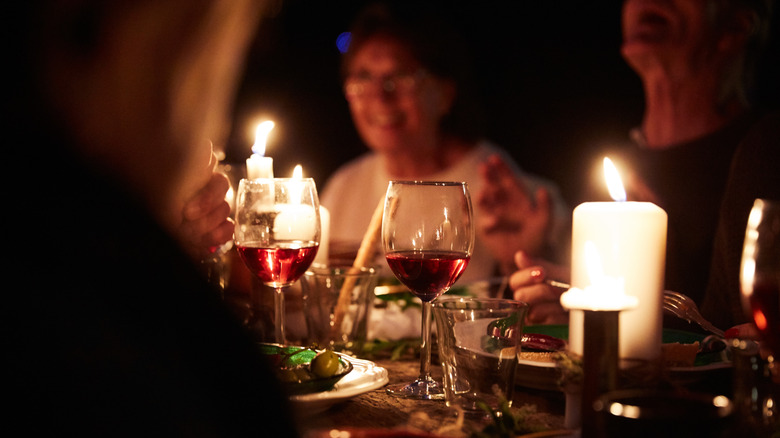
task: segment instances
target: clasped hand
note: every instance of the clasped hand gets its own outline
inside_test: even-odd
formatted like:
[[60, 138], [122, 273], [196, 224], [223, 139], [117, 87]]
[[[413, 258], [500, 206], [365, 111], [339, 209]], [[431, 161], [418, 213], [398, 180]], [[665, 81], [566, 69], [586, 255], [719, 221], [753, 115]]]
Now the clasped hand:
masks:
[[480, 213], [476, 219], [477, 228], [481, 239], [498, 262], [502, 273], [509, 274], [514, 268], [514, 254], [518, 251], [523, 251], [533, 256], [541, 256], [548, 246], [552, 218], [550, 196], [546, 189], [540, 188], [532, 195], [523, 182], [500, 157], [493, 155], [480, 166], [479, 171], [484, 184], [483, 188], [477, 195], [477, 204], [480, 208]]

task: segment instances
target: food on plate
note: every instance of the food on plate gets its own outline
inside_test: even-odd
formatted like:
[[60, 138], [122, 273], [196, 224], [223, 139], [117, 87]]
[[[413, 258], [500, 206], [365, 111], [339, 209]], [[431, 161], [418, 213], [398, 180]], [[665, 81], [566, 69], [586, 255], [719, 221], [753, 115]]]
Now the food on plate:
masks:
[[549, 352], [561, 351], [566, 348], [567, 343], [562, 339], [548, 335], [533, 333], [527, 333], [522, 335], [521, 342], [521, 350], [526, 351]]
[[[521, 351], [553, 352], [562, 350], [566, 348], [567, 342], [561, 339], [550, 335], [535, 333], [523, 333], [521, 336]], [[519, 326], [519, 322], [516, 314], [509, 317], [498, 319], [490, 323], [487, 328], [487, 335], [493, 338], [511, 338], [517, 335]]]
[[693, 343], [681, 343], [677, 342], [673, 343], [666, 343], [662, 344], [662, 359], [665, 365], [671, 367], [690, 367], [694, 366], [696, 356], [700, 350], [700, 345], [698, 341]]
[[518, 355], [518, 359], [522, 360], [538, 362], [554, 362], [556, 352], [546, 351], [524, 351], [520, 350], [522, 351]]
[[324, 350], [315, 356], [310, 365], [311, 371], [315, 376], [323, 378], [334, 376], [340, 369], [341, 365], [337, 354], [331, 350]]
[[278, 379], [290, 395], [297, 395], [330, 390], [339, 381], [353, 370], [353, 365], [347, 358], [330, 350], [317, 350], [311, 347], [289, 346], [283, 346], [276, 344], [259, 344], [261, 350], [272, 366]]
[[301, 349], [281, 358], [276, 369], [277, 375], [282, 382], [287, 383], [300, 383], [322, 378], [330, 378], [343, 371], [344, 368], [338, 355], [331, 350], [324, 350], [316, 354], [310, 361], [306, 360], [296, 360], [295, 356], [304, 353], [312, 353], [311, 349]]

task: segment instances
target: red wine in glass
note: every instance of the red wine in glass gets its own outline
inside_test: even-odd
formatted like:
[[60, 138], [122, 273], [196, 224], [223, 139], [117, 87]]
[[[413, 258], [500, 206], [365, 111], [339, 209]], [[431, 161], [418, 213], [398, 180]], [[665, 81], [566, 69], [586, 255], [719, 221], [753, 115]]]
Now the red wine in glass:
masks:
[[236, 210], [234, 234], [234, 242], [240, 257], [249, 270], [265, 285], [274, 289], [274, 332], [275, 343], [286, 345], [285, 324], [284, 291], [304, 274], [316, 256], [321, 232], [318, 198], [313, 178], [275, 178], [241, 179], [236, 198]]
[[753, 321], [762, 339], [775, 357], [780, 353], [780, 201], [774, 200], [756, 199], [748, 217], [740, 268], [740, 288], [746, 313]]
[[749, 298], [750, 310], [752, 314], [752, 318], [762, 337], [767, 343], [772, 351], [776, 353], [780, 351], [780, 289], [778, 281], [758, 281], [754, 284], [752, 293]]
[[447, 251], [399, 251], [386, 254], [386, 258], [389, 266], [398, 279], [423, 301], [430, 302], [448, 290], [457, 280], [463, 272], [468, 264], [470, 257], [467, 252]]
[[422, 301], [420, 359], [420, 375], [413, 382], [391, 385], [386, 388], [387, 393], [401, 397], [431, 400], [444, 398], [443, 388], [430, 375], [431, 315], [432, 301], [444, 293], [456, 282], [468, 265], [474, 244], [474, 231], [473, 210], [467, 184], [463, 182], [429, 181], [390, 181], [385, 201], [382, 222], [382, 243], [387, 263], [394, 275]]
[[258, 243], [248, 242], [237, 246], [238, 253], [248, 268], [265, 284], [276, 287], [289, 285], [296, 281], [304, 274], [315, 258], [319, 246], [314, 242], [307, 242], [292, 241], [288, 242], [276, 242], [274, 247], [264, 247]]

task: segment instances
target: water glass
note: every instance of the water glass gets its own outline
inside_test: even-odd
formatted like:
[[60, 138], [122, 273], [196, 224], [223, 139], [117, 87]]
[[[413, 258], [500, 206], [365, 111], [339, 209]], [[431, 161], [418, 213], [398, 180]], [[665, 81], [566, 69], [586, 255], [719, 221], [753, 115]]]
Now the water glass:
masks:
[[350, 354], [359, 354], [366, 340], [368, 321], [373, 302], [377, 276], [376, 270], [372, 267], [359, 268], [346, 265], [336, 266], [313, 265], [302, 277], [301, 282], [304, 314], [308, 333], [308, 342], [322, 348], [327, 348]]
[[529, 306], [525, 303], [502, 299], [445, 296], [436, 300], [433, 305], [433, 312], [437, 330], [440, 359], [443, 371], [445, 399], [448, 406], [458, 406], [468, 413], [482, 415], [488, 414], [484, 408], [497, 409], [506, 400], [511, 406], [517, 362], [524, 321]]

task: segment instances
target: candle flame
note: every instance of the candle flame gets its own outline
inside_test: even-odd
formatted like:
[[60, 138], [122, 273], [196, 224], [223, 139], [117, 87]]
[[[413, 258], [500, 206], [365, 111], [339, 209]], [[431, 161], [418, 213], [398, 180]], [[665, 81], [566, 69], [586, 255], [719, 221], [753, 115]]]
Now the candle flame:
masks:
[[302, 179], [302, 166], [299, 164], [294, 167], [293, 174], [292, 178], [298, 179]]
[[609, 158], [605, 156], [604, 161], [604, 169], [606, 181], [610, 195], [614, 201], [621, 202], [626, 202], [626, 193], [619, 173], [617, 169]]
[[259, 155], [264, 156], [266, 150], [266, 146], [268, 135], [275, 125], [273, 121], [265, 121], [257, 125], [256, 129], [255, 142], [252, 148], [252, 152]]

